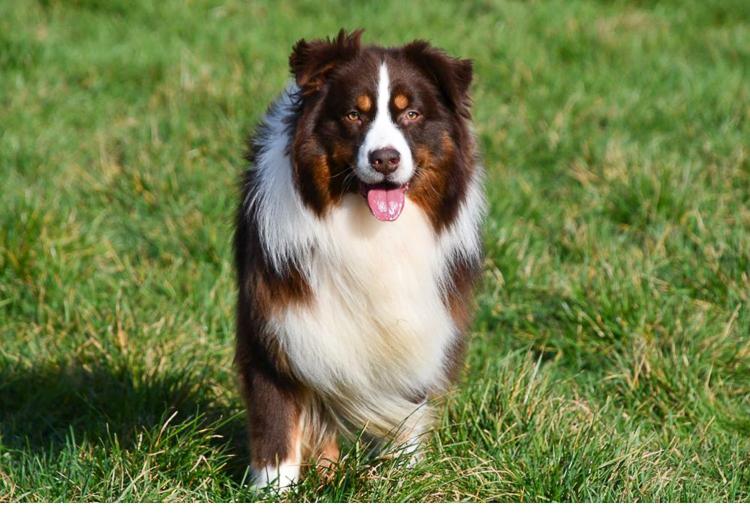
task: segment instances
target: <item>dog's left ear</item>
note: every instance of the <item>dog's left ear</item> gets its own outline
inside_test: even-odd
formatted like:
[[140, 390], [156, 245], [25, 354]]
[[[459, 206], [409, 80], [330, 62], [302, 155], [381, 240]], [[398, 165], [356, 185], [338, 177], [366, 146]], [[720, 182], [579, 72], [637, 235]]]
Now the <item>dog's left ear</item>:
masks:
[[427, 42], [420, 39], [406, 45], [403, 50], [405, 56], [435, 82], [451, 108], [457, 110], [462, 116], [469, 117], [470, 100], [469, 89], [473, 75], [473, 68], [471, 60], [453, 58], [443, 51], [432, 46]]
[[337, 36], [331, 39], [306, 41], [302, 39], [295, 44], [289, 59], [290, 69], [304, 96], [320, 90], [330, 72], [339, 64], [352, 59], [359, 53], [362, 29], [348, 33], [342, 28]]

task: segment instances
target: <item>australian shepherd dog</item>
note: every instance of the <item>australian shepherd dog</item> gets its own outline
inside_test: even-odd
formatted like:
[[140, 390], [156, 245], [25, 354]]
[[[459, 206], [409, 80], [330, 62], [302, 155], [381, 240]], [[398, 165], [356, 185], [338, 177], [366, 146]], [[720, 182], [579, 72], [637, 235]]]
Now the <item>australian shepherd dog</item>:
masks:
[[301, 468], [309, 464], [320, 466], [337, 461], [339, 435], [363, 434], [375, 441], [403, 445], [403, 451], [415, 452], [434, 418], [429, 402], [447, 389], [461, 369], [471, 314], [472, 289], [481, 267], [482, 251], [479, 228], [484, 209], [482, 175], [470, 119], [471, 61], [453, 58], [422, 40], [395, 49], [360, 44], [361, 31], [347, 33], [342, 30], [335, 39], [296, 42], [289, 59], [293, 80], [268, 111], [251, 140], [248, 170], [244, 173], [235, 240], [238, 286], [236, 363], [247, 408], [252, 470], [255, 486], [288, 487], [299, 479]]

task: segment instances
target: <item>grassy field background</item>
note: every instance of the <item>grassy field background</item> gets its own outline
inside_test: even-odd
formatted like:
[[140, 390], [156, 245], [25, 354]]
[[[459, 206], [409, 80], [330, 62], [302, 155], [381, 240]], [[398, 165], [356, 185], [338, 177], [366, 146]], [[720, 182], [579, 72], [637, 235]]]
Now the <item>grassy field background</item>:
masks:
[[[744, 0], [602, 2], [586, 1], [381, 2], [12, 0], [0, 2], [0, 502], [7, 501], [595, 501], [750, 501], [750, 3]], [[394, 45], [419, 37], [476, 62], [475, 121], [487, 168], [491, 210], [485, 226], [487, 258], [464, 381], [447, 400], [442, 423], [430, 438], [427, 459], [414, 470], [368, 454], [352, 444], [331, 483], [311, 477], [284, 497], [255, 493], [246, 486], [244, 417], [232, 367], [234, 286], [231, 259], [231, 226], [246, 135], [287, 80], [287, 55], [297, 38], [331, 35], [341, 27], [366, 27], [365, 40]]]

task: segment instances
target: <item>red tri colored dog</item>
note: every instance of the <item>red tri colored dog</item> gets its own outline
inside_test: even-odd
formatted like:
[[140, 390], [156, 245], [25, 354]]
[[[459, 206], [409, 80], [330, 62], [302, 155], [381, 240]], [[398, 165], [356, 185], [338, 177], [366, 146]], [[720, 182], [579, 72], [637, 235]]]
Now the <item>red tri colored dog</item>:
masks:
[[361, 30], [348, 34], [342, 30], [334, 40], [297, 41], [289, 60], [294, 80], [268, 111], [251, 142], [250, 167], [245, 175], [234, 243], [239, 286], [236, 359], [248, 412], [251, 464], [255, 485], [283, 488], [295, 483], [306, 463], [329, 463], [338, 460], [338, 436], [363, 431], [372, 439], [394, 441], [406, 451], [414, 451], [433, 420], [428, 401], [447, 389], [462, 367], [466, 334], [470, 324], [473, 284], [480, 271], [482, 252], [479, 228], [484, 209], [482, 174], [470, 121], [471, 61], [454, 58], [420, 40], [395, 49], [360, 44]]

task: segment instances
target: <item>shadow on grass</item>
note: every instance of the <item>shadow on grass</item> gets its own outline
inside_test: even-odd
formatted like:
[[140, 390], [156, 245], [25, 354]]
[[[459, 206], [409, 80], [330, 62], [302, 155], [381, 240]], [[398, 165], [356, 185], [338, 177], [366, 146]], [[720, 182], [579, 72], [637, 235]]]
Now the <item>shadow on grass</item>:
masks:
[[216, 447], [223, 447], [235, 460], [228, 467], [231, 477], [241, 478], [246, 470], [243, 460], [248, 458], [242, 414], [238, 408], [230, 408], [219, 403], [213, 398], [209, 383], [193, 376], [171, 373], [148, 375], [133, 372], [127, 368], [108, 365], [86, 366], [73, 364], [66, 366], [52, 365], [43, 367], [6, 369], [0, 372], [0, 444], [6, 448], [24, 450], [34, 454], [55, 454], [61, 450], [72, 433], [78, 441], [85, 440], [95, 444], [111, 445], [115, 438], [122, 449], [134, 448], [142, 431], [158, 430], [169, 421], [168, 426], [176, 426], [188, 420], [198, 419], [202, 426], [212, 429]]

